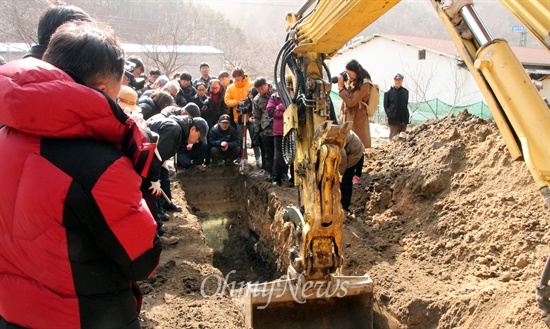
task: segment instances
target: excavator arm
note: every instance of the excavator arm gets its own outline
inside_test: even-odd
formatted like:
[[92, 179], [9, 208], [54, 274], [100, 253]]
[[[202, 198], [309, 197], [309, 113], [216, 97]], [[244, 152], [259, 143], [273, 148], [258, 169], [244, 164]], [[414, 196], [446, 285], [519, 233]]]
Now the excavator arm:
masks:
[[[339, 153], [346, 130], [341, 126], [328, 126], [329, 112], [330, 74], [324, 62], [340, 49], [343, 45], [399, 2], [394, 0], [376, 1], [361, 0], [339, 1], [321, 1], [308, 1], [298, 12], [287, 14], [288, 37], [277, 61], [277, 67], [275, 71], [276, 83], [288, 108], [285, 117], [285, 141], [288, 159], [294, 160], [303, 209], [303, 219], [297, 227], [300, 235], [291, 254], [293, 268], [299, 273], [305, 273], [307, 279], [319, 279], [335, 272], [341, 263], [341, 234], [342, 213], [337, 203], [340, 193], [336, 186], [338, 174], [327, 162], [337, 166], [340, 160]], [[477, 83], [489, 106], [513, 159], [525, 161], [538, 187], [550, 206], [550, 112], [519, 61], [505, 40], [493, 38], [477, 14], [471, 0], [449, 1], [430, 1]], [[528, 28], [547, 46], [549, 26], [550, 6], [547, 1], [508, 1], [502, 1], [517, 16], [529, 23]], [[336, 138], [318, 139], [329, 130], [333, 130], [328, 134]], [[314, 2], [315, 6], [308, 14], [304, 13]], [[288, 75], [291, 81], [289, 88]]]
[[[277, 57], [274, 74], [277, 88], [285, 105], [283, 150], [286, 161], [295, 163], [295, 183], [299, 188], [299, 206], [287, 208], [284, 219], [293, 223], [296, 243], [289, 253], [288, 283], [304, 287], [309, 283], [328, 282], [328, 286], [338, 280], [339, 269], [343, 263], [342, 246], [342, 232], [343, 214], [340, 204], [339, 175], [340, 152], [349, 129], [349, 123], [335, 124], [330, 120], [332, 105], [329, 95], [331, 90], [330, 75], [326, 61], [347, 42], [397, 4], [398, 0], [348, 0], [344, 1], [322, 0], [309, 0], [298, 11], [287, 14], [287, 38]], [[430, 1], [485, 98], [513, 159], [525, 161], [537, 186], [550, 208], [550, 111], [506, 41], [492, 37], [474, 8], [473, 0]], [[501, 0], [505, 7], [521, 21], [545, 47], [549, 48], [550, 4], [548, 0]], [[366, 277], [345, 277], [346, 282], [352, 282], [348, 290], [348, 295], [372, 294], [372, 281]], [[545, 270], [538, 295], [539, 304], [545, 315], [550, 314], [548, 279], [550, 275], [550, 259]], [[372, 328], [372, 315], [362, 319], [371, 323], [354, 327]], [[285, 290], [284, 285], [277, 283], [270, 287]], [[282, 299], [287, 300], [285, 293], [281, 292]]]

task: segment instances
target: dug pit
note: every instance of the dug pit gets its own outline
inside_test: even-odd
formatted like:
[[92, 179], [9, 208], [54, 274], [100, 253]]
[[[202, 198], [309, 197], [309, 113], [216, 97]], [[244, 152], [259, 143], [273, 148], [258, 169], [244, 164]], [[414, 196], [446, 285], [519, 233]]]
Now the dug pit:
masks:
[[[372, 293], [362, 296], [316, 300], [307, 302], [303, 305], [292, 302], [272, 304], [263, 309], [262, 305], [243, 305], [251, 302], [244, 296], [246, 283], [265, 283], [281, 278], [286, 272], [288, 265], [288, 251], [294, 242], [292, 224], [282, 221], [282, 213], [286, 206], [293, 205], [298, 198], [297, 191], [289, 182], [283, 187], [274, 187], [264, 179], [261, 172], [240, 174], [238, 168], [213, 168], [205, 173], [181, 173], [178, 178], [191, 211], [200, 221], [207, 245], [213, 250], [213, 265], [221, 271], [228, 287], [232, 290], [233, 298], [246, 316], [248, 325], [259, 328], [280, 328], [287, 324], [297, 328], [331, 328], [335, 326], [342, 328], [372, 328]], [[375, 328], [389, 328], [387, 319], [381, 315], [384, 310], [379, 310], [375, 318], [376, 322]], [[360, 326], [361, 321], [369, 324]], [[254, 321], [250, 320], [253, 313]]]

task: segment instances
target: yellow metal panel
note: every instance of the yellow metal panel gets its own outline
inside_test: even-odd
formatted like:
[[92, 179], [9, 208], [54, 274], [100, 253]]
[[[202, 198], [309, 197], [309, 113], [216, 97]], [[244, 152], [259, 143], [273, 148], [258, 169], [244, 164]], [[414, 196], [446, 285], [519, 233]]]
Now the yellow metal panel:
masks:
[[298, 31], [299, 44], [295, 51], [297, 54], [311, 52], [322, 53], [330, 55], [336, 53], [343, 45], [354, 37], [398, 3], [400, 0], [349, 0], [345, 1], [335, 0], [320, 0], [313, 12], [301, 22]]
[[500, 0], [503, 5], [545, 46], [550, 49], [550, 0]]
[[522, 157], [520, 148], [510, 127], [507, 119], [494, 95], [490, 86], [488, 86], [481, 72], [474, 67], [475, 54], [477, 50], [473, 42], [469, 40], [462, 39], [455, 27], [447, 15], [440, 7], [438, 2], [431, 0], [432, 4], [436, 10], [438, 15], [464, 61], [483, 95], [489, 107], [497, 125], [505, 141], [513, 159], [517, 160]]
[[514, 131], [521, 142], [524, 155], [529, 154], [524, 158], [533, 176], [544, 176], [546, 181], [550, 181], [550, 112], [517, 58], [506, 41], [501, 39], [497, 39], [479, 49], [475, 63], [475, 67], [479, 69], [489, 84], [507, 116]]

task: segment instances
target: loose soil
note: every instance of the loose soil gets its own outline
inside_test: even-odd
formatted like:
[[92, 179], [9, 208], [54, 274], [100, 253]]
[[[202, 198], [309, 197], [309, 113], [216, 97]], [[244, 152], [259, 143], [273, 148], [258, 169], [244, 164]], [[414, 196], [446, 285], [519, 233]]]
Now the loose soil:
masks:
[[[536, 188], [524, 163], [512, 160], [493, 121], [476, 118], [463, 111], [459, 116], [432, 121], [410, 128], [405, 138], [392, 141], [376, 140], [373, 148], [367, 150], [361, 181], [353, 187], [352, 212], [344, 223], [344, 275], [370, 275], [374, 282], [376, 310], [384, 311], [385, 323], [379, 322], [379, 328], [546, 328], [539, 315], [534, 293], [548, 254], [550, 212]], [[199, 211], [187, 203], [181, 184], [192, 176], [206, 192], [203, 198], [208, 198], [208, 191], [217, 189], [216, 178], [230, 176], [239, 177], [238, 168], [214, 169], [205, 172], [180, 175], [173, 179], [174, 200], [185, 208], [183, 212], [175, 213], [166, 225], [171, 233], [180, 237], [179, 244], [164, 247], [159, 267], [153, 277], [140, 283], [145, 295], [142, 311], [142, 328], [246, 328], [244, 317], [234, 302], [228, 297], [227, 288], [217, 279], [225, 276], [213, 265], [213, 251], [206, 244], [200, 221], [194, 214]], [[297, 189], [286, 186], [273, 188], [253, 166], [248, 166], [248, 174], [244, 176], [246, 197], [229, 196], [243, 210], [242, 222], [246, 221], [249, 230], [243, 230], [242, 236], [254, 239], [253, 250], [265, 261], [283, 273], [288, 265], [287, 250], [293, 245], [292, 226], [281, 219], [284, 206], [297, 203]]]

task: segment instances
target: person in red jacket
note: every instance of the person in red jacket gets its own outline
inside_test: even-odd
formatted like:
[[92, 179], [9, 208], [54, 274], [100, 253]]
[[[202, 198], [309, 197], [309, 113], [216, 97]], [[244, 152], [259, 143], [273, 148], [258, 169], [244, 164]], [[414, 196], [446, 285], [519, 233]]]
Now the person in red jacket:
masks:
[[157, 267], [162, 246], [156, 233], [156, 224], [142, 199], [139, 188], [142, 180], [136, 169], [142, 174], [147, 171], [147, 161], [152, 150], [144, 153], [125, 151], [142, 149], [143, 136], [134, 121], [126, 116], [115, 100], [120, 89], [124, 68], [124, 55], [120, 44], [112, 32], [88, 22], [69, 22], [60, 27], [52, 37], [42, 61], [32, 58], [13, 61], [0, 67], [0, 123], [6, 125], [0, 131], [0, 247], [0, 328], [140, 328], [139, 318], [140, 294], [135, 281], [147, 279]]

